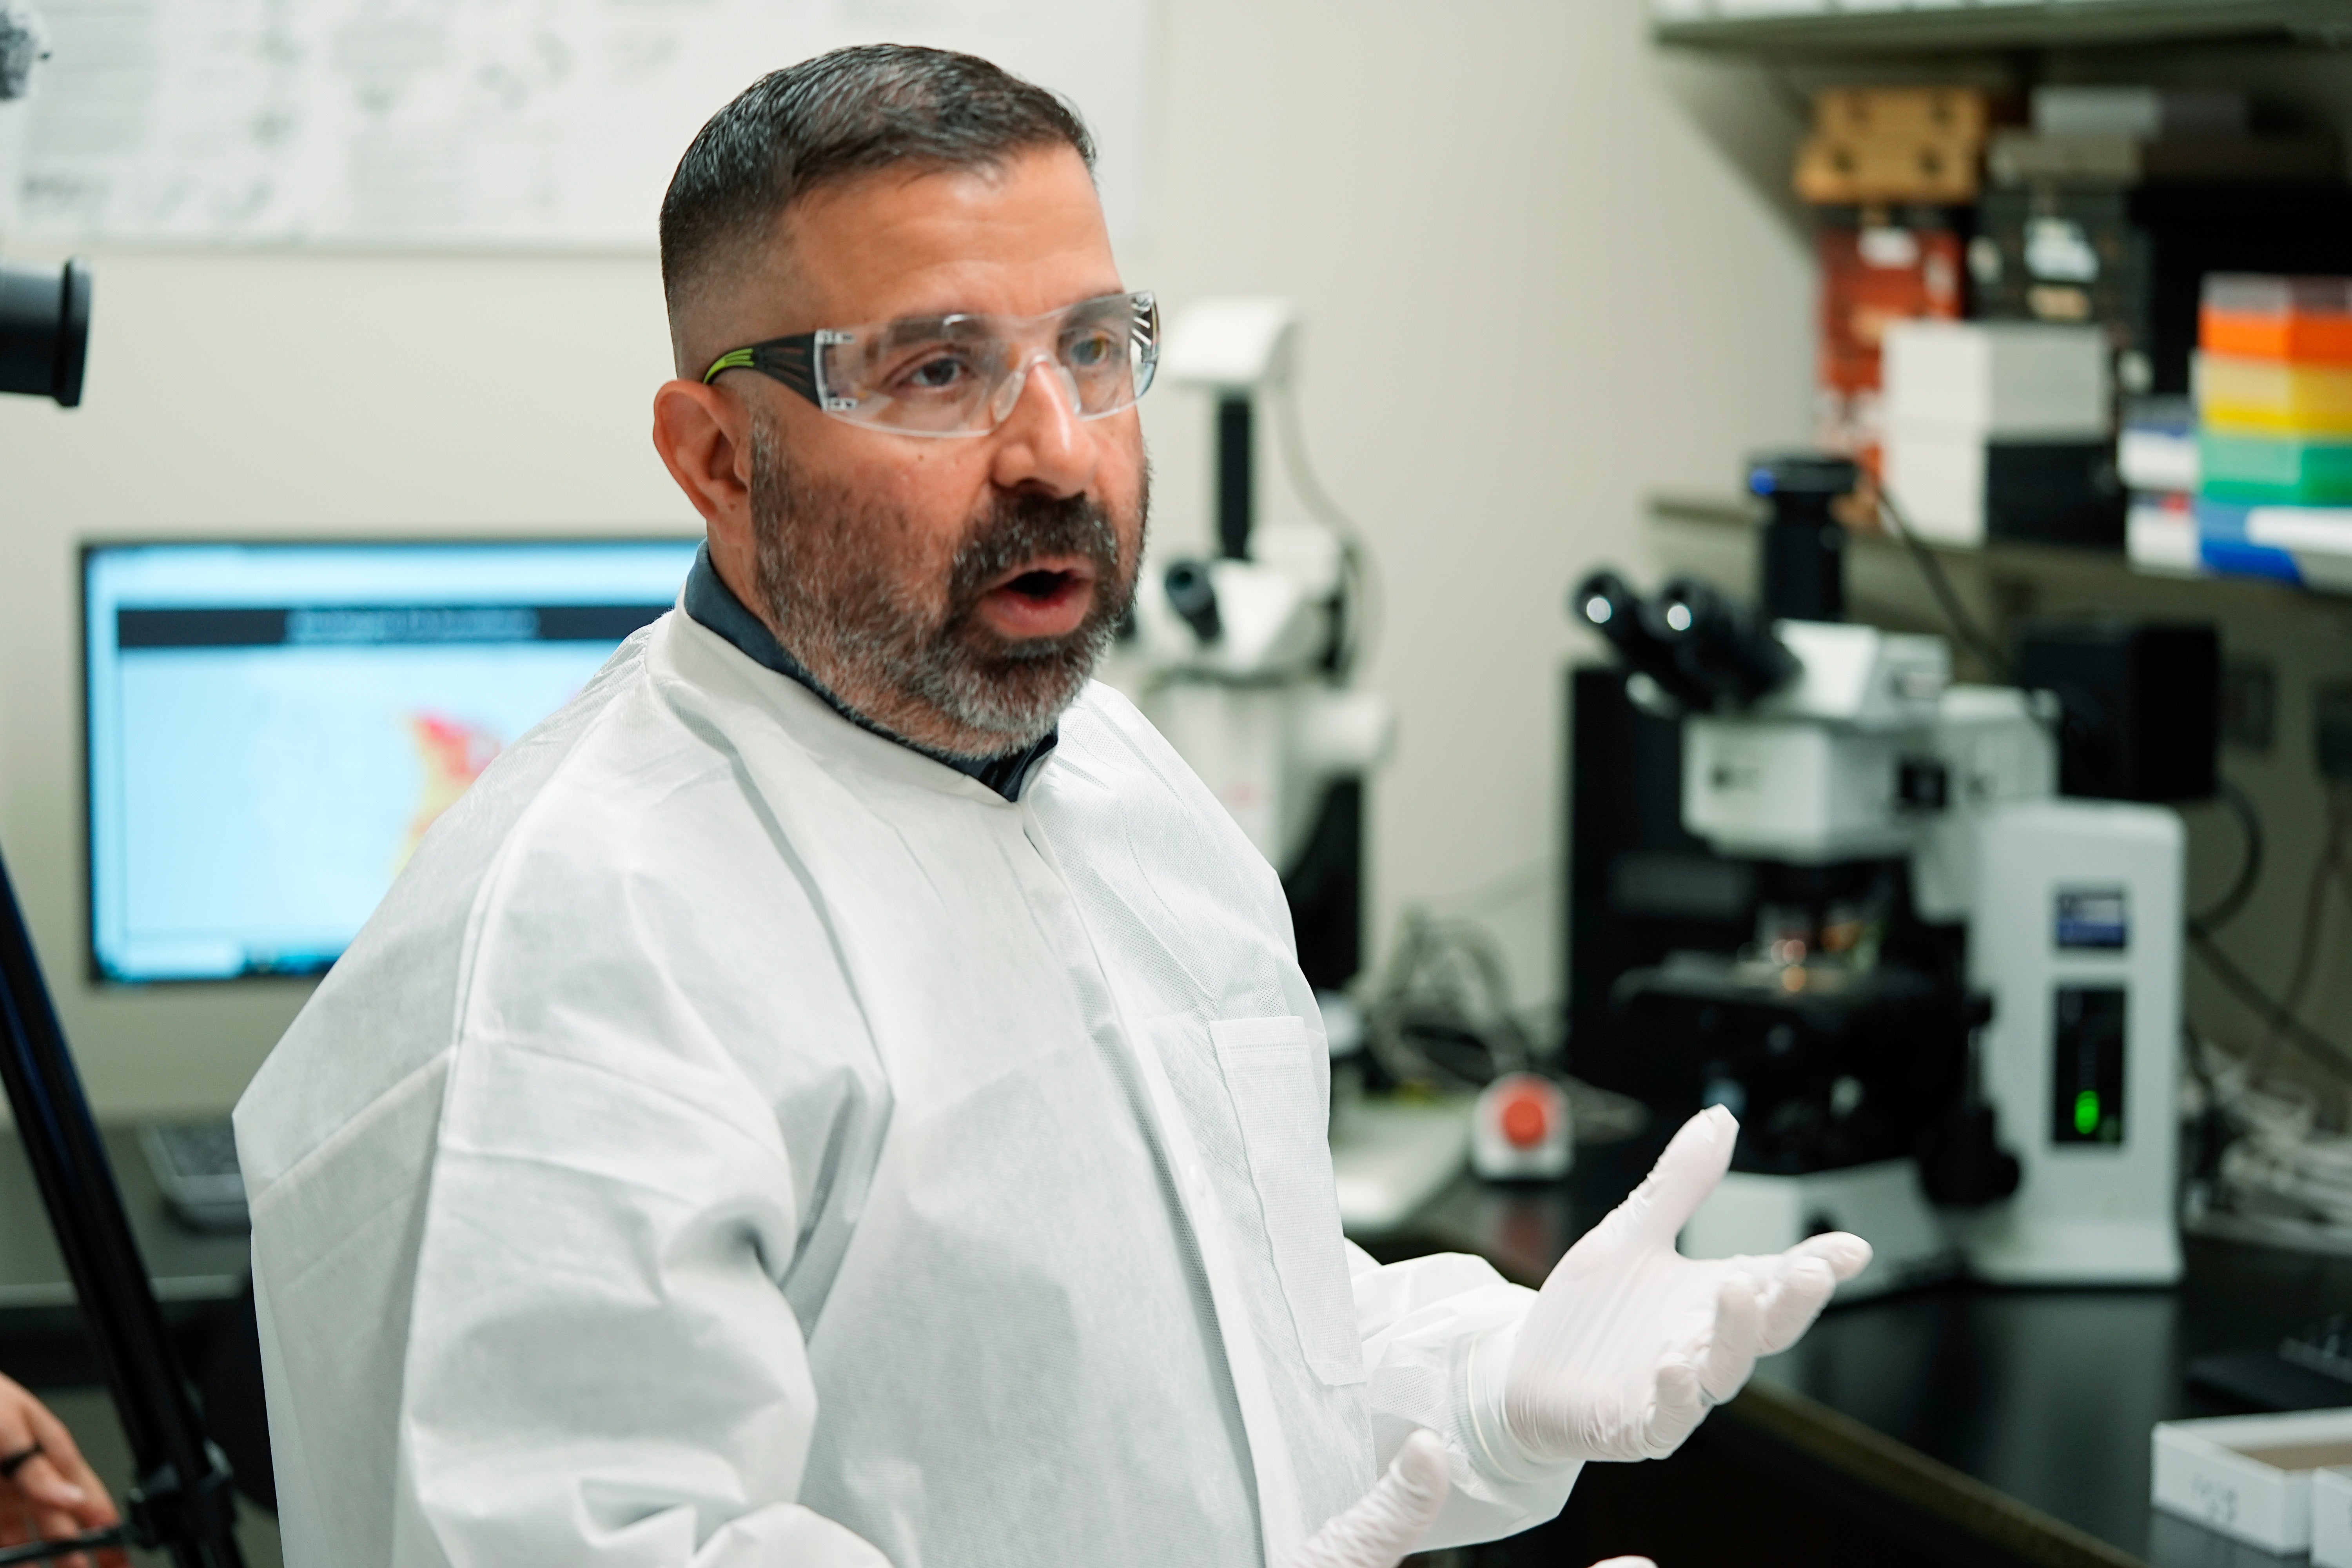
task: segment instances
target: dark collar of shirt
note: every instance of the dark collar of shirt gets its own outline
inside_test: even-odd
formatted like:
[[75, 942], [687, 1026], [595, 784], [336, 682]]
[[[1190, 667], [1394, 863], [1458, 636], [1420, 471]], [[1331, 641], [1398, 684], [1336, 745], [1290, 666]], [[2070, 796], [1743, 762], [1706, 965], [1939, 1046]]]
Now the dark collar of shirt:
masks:
[[872, 733], [919, 752], [974, 779], [1010, 801], [1015, 800], [1033, 768], [1056, 747], [1059, 731], [1052, 731], [1029, 746], [997, 756], [975, 758], [936, 751], [898, 735], [849, 707], [814, 678], [724, 583], [711, 563], [706, 544], [698, 553], [685, 584], [683, 604], [687, 615], [761, 666], [799, 682], [847, 721]]

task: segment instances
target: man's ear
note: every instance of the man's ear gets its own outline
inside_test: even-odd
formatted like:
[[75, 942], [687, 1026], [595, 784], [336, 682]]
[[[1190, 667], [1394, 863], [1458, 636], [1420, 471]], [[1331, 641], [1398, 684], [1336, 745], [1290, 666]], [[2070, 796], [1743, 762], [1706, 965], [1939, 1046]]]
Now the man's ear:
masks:
[[663, 461], [686, 497], [714, 531], [736, 531], [749, 538], [751, 466], [750, 411], [741, 400], [709, 384], [678, 378], [658, 387], [654, 401], [653, 441]]

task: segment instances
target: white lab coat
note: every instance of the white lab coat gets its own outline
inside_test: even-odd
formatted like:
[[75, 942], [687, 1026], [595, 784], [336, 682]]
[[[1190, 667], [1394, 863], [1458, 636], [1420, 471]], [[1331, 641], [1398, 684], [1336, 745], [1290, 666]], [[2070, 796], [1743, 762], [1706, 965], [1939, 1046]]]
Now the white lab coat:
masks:
[[1467, 1384], [1495, 1375], [1533, 1295], [1461, 1256], [1381, 1268], [1340, 1238], [1326, 1141], [1327, 1049], [1276, 877], [1162, 740], [1115, 692], [1090, 688], [1018, 802], [857, 726], [677, 612], [631, 639], [581, 697], [499, 761], [446, 816], [238, 1105], [282, 1527], [292, 1568], [659, 1568], [1253, 1563], [1276, 1561], [1357, 1496], [1414, 1426], [1446, 1439], [1457, 1490], [1432, 1545], [1509, 1534], [1559, 1510], [1575, 1467], [1516, 1469]]

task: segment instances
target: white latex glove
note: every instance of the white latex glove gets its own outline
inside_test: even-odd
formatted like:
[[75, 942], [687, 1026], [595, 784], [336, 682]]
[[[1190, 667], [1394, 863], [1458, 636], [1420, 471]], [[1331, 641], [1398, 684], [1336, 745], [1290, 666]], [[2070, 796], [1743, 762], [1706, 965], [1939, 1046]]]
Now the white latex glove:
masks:
[[1425, 1428], [1410, 1434], [1385, 1473], [1356, 1504], [1330, 1520], [1285, 1563], [1284, 1568], [1395, 1568], [1417, 1543], [1442, 1510], [1451, 1488], [1444, 1443]]
[[1728, 1400], [1747, 1381], [1759, 1356], [1786, 1349], [1802, 1336], [1840, 1281], [1857, 1275], [1872, 1257], [1868, 1243], [1845, 1232], [1816, 1236], [1777, 1256], [1705, 1261], [1684, 1258], [1675, 1250], [1676, 1235], [1727, 1170], [1738, 1127], [1729, 1112], [1718, 1107], [1701, 1112], [1680, 1129], [1640, 1188], [1575, 1245], [1550, 1274], [1523, 1324], [1499, 1392], [1504, 1426], [1535, 1462], [1660, 1458], [1674, 1453], [1714, 1405]]

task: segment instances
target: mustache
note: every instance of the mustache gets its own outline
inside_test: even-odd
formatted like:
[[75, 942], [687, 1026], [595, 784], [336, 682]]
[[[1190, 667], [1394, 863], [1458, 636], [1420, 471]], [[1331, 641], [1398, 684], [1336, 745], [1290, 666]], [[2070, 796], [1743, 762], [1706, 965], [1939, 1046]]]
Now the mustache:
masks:
[[1108, 510], [1092, 495], [1081, 494], [1065, 497], [1016, 493], [997, 495], [979, 522], [959, 546], [950, 567], [948, 626], [952, 629], [966, 621], [988, 589], [1005, 574], [1037, 558], [1075, 555], [1088, 562], [1096, 570], [1098, 595], [1116, 595], [1120, 587], [1120, 551], [1117, 532]]

